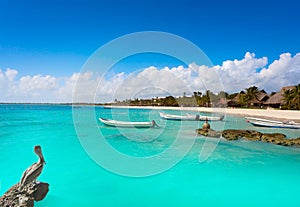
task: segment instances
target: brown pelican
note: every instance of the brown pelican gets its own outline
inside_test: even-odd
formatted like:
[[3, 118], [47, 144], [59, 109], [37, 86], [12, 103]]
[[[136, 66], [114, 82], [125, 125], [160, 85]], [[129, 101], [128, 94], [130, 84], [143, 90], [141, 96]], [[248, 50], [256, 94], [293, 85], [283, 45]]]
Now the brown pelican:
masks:
[[40, 146], [35, 146], [34, 148], [34, 152], [38, 155], [39, 159], [38, 162], [37, 162], [33, 164], [24, 172], [20, 181], [20, 187], [23, 187], [30, 183], [34, 181], [36, 181], [37, 177], [40, 175], [43, 169], [44, 164], [46, 164], [44, 158], [42, 154], [42, 151]]

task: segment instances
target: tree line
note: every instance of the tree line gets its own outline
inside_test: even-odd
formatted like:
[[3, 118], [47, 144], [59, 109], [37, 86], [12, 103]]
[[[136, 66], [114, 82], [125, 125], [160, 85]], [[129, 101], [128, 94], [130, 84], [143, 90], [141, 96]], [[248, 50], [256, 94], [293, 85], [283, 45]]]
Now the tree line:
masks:
[[[121, 101], [115, 100], [114, 105], [119, 105], [142, 106], [172, 106], [176, 107], [180, 106], [193, 107], [218, 107], [220, 103], [220, 105], [226, 107], [228, 100], [232, 100], [237, 97], [236, 103], [238, 107], [247, 108], [251, 108], [258, 107], [253, 105], [253, 101], [259, 103], [259, 95], [262, 93], [267, 93], [263, 90], [261, 90], [255, 86], [251, 86], [238, 93], [234, 93], [230, 94], [224, 91], [222, 91], [216, 94], [207, 89], [205, 92], [198, 91], [194, 92], [192, 96], [186, 96], [186, 92], [180, 97], [168, 96], [159, 98], [143, 99], [136, 98], [133, 100], [127, 100]], [[282, 109], [296, 110], [300, 110], [300, 83], [292, 89], [285, 90], [282, 99], [284, 100], [284, 104], [282, 105]], [[269, 95], [271, 96], [277, 93], [273, 92]]]
[[283, 107], [283, 109], [294, 110], [300, 110], [300, 84], [299, 84], [292, 89], [289, 89], [284, 91], [284, 95], [283, 95], [285, 103]]

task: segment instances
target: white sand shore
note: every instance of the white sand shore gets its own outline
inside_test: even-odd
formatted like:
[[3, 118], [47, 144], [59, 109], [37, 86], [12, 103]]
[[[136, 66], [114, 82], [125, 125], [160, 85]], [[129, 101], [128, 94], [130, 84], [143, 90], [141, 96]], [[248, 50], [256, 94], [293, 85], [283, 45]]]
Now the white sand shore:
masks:
[[137, 106], [114, 106], [112, 107], [123, 108], [140, 108], [158, 110], [165, 110], [163, 109], [172, 110], [193, 111], [202, 112], [219, 113], [226, 114], [230, 114], [244, 116], [268, 117], [271, 118], [280, 119], [284, 119], [293, 120], [299, 122], [300, 120], [300, 111], [285, 110], [281, 110], [251, 109], [241, 109], [221, 108], [217, 108], [195, 107], [161, 107], [141, 106], [143, 107]]

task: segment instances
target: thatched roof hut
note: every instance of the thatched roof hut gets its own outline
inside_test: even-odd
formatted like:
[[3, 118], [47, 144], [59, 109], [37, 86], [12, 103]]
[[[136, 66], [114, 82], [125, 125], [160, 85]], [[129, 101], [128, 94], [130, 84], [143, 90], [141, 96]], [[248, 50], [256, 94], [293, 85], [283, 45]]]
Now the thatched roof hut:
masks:
[[246, 92], [242, 91], [236, 95], [233, 99], [229, 100], [227, 100], [227, 106], [230, 107], [235, 107], [240, 106], [240, 102], [241, 96], [245, 94], [245, 93]]
[[272, 107], [278, 108], [283, 105], [285, 104], [284, 97], [284, 92], [287, 90], [291, 90], [296, 86], [287, 86], [282, 88], [281, 89], [281, 90], [270, 97], [264, 104], [265, 105]]
[[258, 97], [257, 97], [260, 102], [265, 102], [271, 97], [263, 90], [261, 90], [258, 95]]
[[[251, 100], [249, 102], [250, 105], [253, 106], [260, 107], [263, 103], [269, 99], [269, 95], [263, 90], [261, 90], [257, 95], [257, 97], [255, 97]], [[234, 97], [228, 104], [228, 106], [240, 106], [241, 98], [246, 94], [244, 93], [246, 92], [242, 91]]]
[[269, 98], [269, 95], [263, 90], [261, 90], [257, 95], [257, 97], [255, 97], [249, 101], [250, 105], [253, 106], [260, 106], [266, 102]]
[[246, 93], [243, 91], [240, 92], [240, 93], [235, 96], [232, 100], [234, 102], [238, 103], [240, 101], [240, 97]]

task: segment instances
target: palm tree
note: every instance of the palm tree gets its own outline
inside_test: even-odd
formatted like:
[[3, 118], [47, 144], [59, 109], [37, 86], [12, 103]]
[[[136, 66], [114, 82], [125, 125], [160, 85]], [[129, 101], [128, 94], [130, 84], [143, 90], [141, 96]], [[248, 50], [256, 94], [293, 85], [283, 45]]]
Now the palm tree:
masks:
[[252, 87], [246, 88], [246, 94], [249, 99], [250, 100], [254, 98], [254, 99], [258, 99], [258, 94], [259, 92], [258, 87], [254, 86], [250, 86]]
[[210, 92], [211, 91], [207, 90], [205, 96], [204, 94], [201, 98], [202, 105], [207, 106], [205, 107], [210, 107]]
[[298, 84], [294, 89], [293, 88], [291, 92], [292, 94], [292, 105], [296, 106], [295, 107], [295, 109], [299, 110], [300, 108], [300, 84]]
[[246, 94], [244, 93], [240, 93], [238, 99], [239, 97], [238, 102], [238, 103], [240, 106], [244, 106], [243, 107], [247, 105], [248, 101], [248, 98]]
[[292, 101], [294, 97], [293, 98], [293, 94], [292, 90], [285, 90], [284, 93], [283, 98], [285, 102], [285, 106], [289, 111], [292, 107]]
[[248, 105], [250, 104], [249, 102], [252, 100], [258, 101], [258, 96], [259, 92], [258, 87], [254, 86], [252, 86], [250, 87], [245, 89], [246, 91], [246, 97], [245, 101], [248, 102]]
[[209, 90], [207, 90], [206, 93], [206, 98], [207, 96], [206, 100], [207, 104], [207, 107], [211, 107], [212, 97], [212, 92]]
[[197, 92], [193, 92], [195, 99], [197, 96]]

